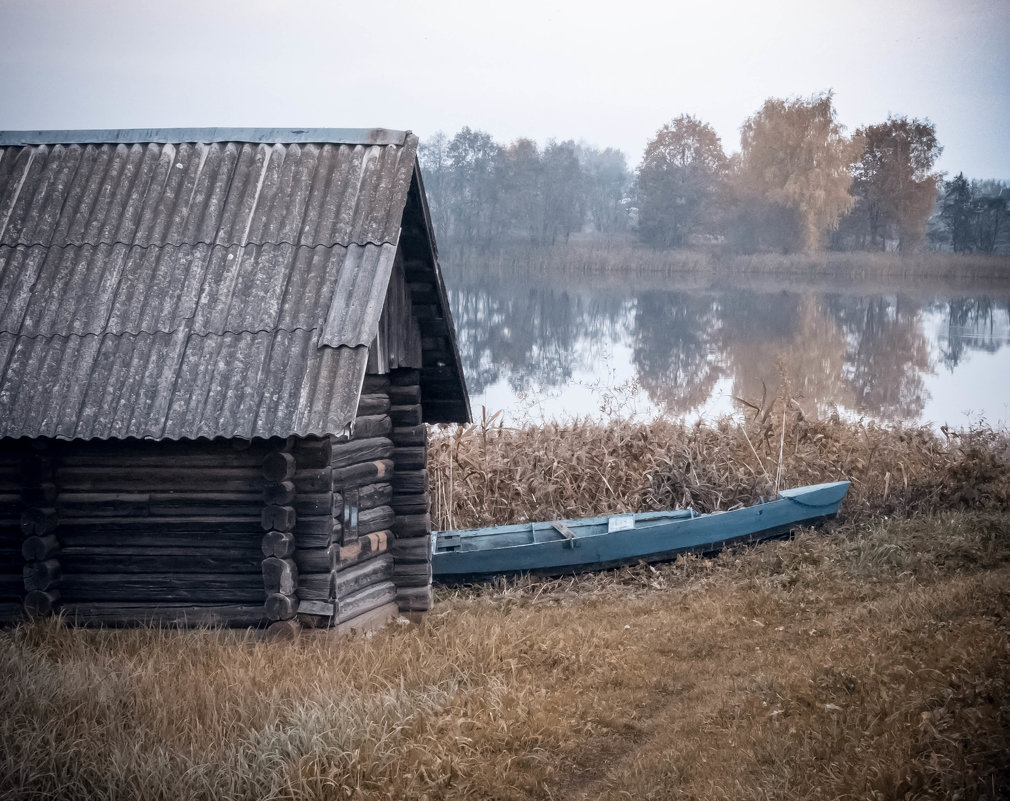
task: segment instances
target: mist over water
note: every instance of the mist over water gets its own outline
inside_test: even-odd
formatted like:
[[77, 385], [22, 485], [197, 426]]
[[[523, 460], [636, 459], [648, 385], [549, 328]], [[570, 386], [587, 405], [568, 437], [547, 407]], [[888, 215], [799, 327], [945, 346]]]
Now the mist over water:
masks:
[[740, 398], [758, 407], [775, 396], [783, 380], [805, 414], [960, 427], [983, 420], [998, 426], [1010, 425], [1010, 288], [921, 289], [911, 283], [882, 286], [852, 282], [817, 285], [780, 280], [776, 285], [731, 286], [729, 282], [696, 281], [682, 289], [677, 279], [625, 275], [598, 280], [542, 277], [523, 280], [447, 270], [449, 294], [475, 417], [500, 411], [510, 424], [589, 417], [650, 418], [659, 415], [693, 420], [753, 412]]

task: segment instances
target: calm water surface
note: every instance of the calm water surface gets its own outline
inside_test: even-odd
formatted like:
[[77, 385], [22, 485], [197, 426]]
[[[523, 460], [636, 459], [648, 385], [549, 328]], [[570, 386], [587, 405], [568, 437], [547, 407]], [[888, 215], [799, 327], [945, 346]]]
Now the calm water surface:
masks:
[[745, 409], [735, 398], [757, 403], [774, 396], [783, 380], [790, 381], [792, 395], [807, 414], [829, 414], [960, 427], [983, 419], [996, 426], [1010, 426], [1010, 287], [929, 288], [906, 282], [884, 287], [848, 282], [814, 284], [753, 282], [745, 286], [665, 278], [554, 279], [534, 277], [492, 279], [447, 272], [446, 278], [475, 418], [501, 410], [512, 423], [591, 416], [711, 418]]

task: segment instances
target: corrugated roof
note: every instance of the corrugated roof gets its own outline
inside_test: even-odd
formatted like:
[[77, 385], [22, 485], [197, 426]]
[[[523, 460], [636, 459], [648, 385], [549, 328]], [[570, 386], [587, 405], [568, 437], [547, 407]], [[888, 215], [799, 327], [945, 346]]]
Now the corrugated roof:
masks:
[[[158, 438], [283, 436], [341, 432], [354, 416], [369, 344], [374, 339], [400, 235], [400, 227], [416, 161], [416, 136], [378, 129], [358, 132], [347, 145], [326, 140], [335, 131], [253, 131], [245, 135], [216, 129], [206, 135], [187, 132], [77, 132], [85, 143], [56, 144], [75, 132], [4, 133], [0, 142], [39, 142], [0, 147], [0, 436], [43, 436], [67, 438], [153, 437]], [[147, 134], [150, 141], [128, 144], [135, 134]]]

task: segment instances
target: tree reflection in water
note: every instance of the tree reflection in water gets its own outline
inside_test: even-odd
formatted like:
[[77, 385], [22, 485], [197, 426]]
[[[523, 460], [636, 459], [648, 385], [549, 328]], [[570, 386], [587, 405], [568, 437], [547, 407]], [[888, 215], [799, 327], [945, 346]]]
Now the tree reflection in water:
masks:
[[[534, 280], [468, 280], [447, 283], [468, 385], [474, 397], [502, 381], [515, 393], [542, 392], [568, 385], [578, 376], [607, 380], [607, 357], [619, 344], [629, 350], [638, 382], [658, 411], [675, 416], [692, 414], [709, 402], [722, 379], [725, 391], [753, 402], [774, 397], [784, 376], [805, 412], [823, 415], [836, 408], [889, 421], [918, 419], [930, 397], [924, 380], [940, 365], [951, 373], [973, 350], [993, 353], [1010, 344], [1010, 299], [1004, 296], [943, 297], [918, 300], [903, 294], [853, 294], [812, 289], [767, 292], [714, 288], [680, 291], [649, 287], [646, 291], [611, 281], [603, 287], [539, 276]], [[940, 329], [928, 331], [927, 320]]]

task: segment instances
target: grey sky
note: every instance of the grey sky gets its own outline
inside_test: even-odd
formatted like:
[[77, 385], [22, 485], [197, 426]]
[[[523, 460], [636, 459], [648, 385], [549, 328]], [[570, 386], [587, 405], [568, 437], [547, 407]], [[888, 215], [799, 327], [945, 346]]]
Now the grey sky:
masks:
[[464, 2], [344, 2], [233, 0], [193, 2], [0, 0], [0, 129], [210, 126], [303, 126], [411, 128], [422, 136], [441, 129], [451, 134], [467, 123], [506, 143], [519, 135], [583, 139], [595, 145], [621, 147], [636, 166], [646, 142], [667, 119], [688, 112], [714, 125], [729, 153], [739, 147], [739, 125], [770, 96], [790, 97], [833, 88], [840, 119], [850, 129], [885, 120], [889, 112], [932, 119], [945, 150], [939, 168], [971, 177], [1010, 179], [1010, 0], [857, 0], [853, 2], [700, 0], [692, 2]]

